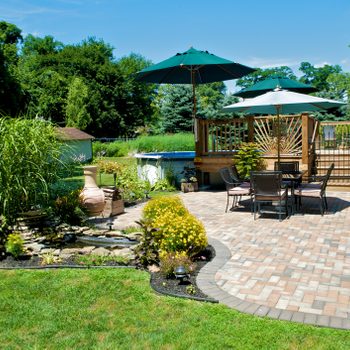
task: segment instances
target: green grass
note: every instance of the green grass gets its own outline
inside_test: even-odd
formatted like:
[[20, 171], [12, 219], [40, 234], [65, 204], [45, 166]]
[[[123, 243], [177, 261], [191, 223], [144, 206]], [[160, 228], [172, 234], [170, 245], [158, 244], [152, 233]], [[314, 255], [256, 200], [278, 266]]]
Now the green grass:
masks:
[[149, 275], [144, 272], [128, 269], [75, 270], [8, 271], [0, 271], [0, 327], [1, 349], [185, 349], [245, 349], [264, 349], [268, 350], [281, 349], [349, 349], [350, 341], [350, 332], [346, 331], [319, 328], [293, 323], [255, 317], [239, 313], [222, 305], [205, 303], [156, 295], [149, 286]]
[[93, 143], [93, 154], [96, 156], [103, 151], [107, 157], [118, 157], [127, 156], [128, 153], [143, 152], [177, 151], [194, 151], [195, 144], [194, 139], [194, 135], [191, 133], [180, 133], [176, 134], [157, 135], [147, 136], [141, 136], [135, 139], [126, 142], [118, 141], [106, 143], [96, 142]]

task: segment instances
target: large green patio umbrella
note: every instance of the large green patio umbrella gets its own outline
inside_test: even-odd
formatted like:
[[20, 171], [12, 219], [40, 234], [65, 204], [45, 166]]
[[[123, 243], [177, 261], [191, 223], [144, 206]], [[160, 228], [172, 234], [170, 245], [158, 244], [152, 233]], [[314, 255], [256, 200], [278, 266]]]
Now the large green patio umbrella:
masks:
[[318, 90], [310, 85], [299, 82], [288, 78], [284, 78], [276, 76], [274, 76], [258, 82], [252, 86], [241, 90], [233, 95], [244, 98], [252, 98], [263, 94], [269, 91], [271, 91], [277, 88], [302, 93], [306, 93], [306, 94], [318, 91]]
[[321, 98], [284, 90], [278, 88], [273, 91], [268, 92], [262, 95], [233, 104], [224, 107], [223, 110], [226, 112], [230, 111], [233, 112], [240, 112], [252, 115], [257, 114], [273, 114], [277, 115], [277, 155], [278, 163], [280, 163], [280, 114], [287, 114], [307, 112], [318, 111], [325, 111], [330, 109], [339, 107], [345, 104], [344, 102]]
[[152, 83], [192, 84], [193, 98], [193, 115], [194, 121], [196, 116], [196, 106], [195, 85], [239, 78], [256, 70], [254, 69], [217, 56], [206, 51], [197, 50], [192, 47], [183, 53], [179, 53], [159, 63], [146, 68], [136, 74], [136, 79], [140, 81]]

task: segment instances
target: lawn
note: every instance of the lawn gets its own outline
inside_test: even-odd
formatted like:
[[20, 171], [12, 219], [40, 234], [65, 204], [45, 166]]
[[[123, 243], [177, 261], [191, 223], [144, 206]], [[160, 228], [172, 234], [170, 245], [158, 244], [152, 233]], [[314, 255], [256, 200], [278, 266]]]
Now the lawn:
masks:
[[149, 276], [146, 272], [130, 269], [62, 270], [23, 271], [0, 271], [0, 327], [1, 349], [171, 349], [338, 349], [350, 349], [350, 332], [312, 327], [298, 324], [255, 317], [239, 313], [222, 305], [205, 303], [156, 295], [149, 286]]

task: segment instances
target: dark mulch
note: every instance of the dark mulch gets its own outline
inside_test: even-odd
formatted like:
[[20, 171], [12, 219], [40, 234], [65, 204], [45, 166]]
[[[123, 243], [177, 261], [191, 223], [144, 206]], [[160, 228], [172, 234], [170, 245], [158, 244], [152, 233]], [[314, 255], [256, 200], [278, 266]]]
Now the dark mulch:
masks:
[[160, 293], [168, 295], [193, 299], [206, 301], [215, 302], [215, 300], [209, 297], [204, 293], [200, 290], [196, 283], [196, 278], [200, 270], [210, 261], [215, 257], [215, 249], [211, 246], [207, 246], [207, 248], [200, 253], [195, 259], [196, 268], [194, 272], [187, 278], [182, 281], [180, 281], [175, 278], [167, 278], [162, 274], [160, 272], [152, 273], [151, 278], [151, 285], [153, 289]]

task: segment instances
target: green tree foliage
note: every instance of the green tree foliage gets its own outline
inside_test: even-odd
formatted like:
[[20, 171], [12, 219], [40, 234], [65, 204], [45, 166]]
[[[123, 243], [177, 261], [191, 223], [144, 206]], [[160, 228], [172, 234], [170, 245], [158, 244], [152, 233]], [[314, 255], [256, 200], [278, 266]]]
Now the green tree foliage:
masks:
[[316, 88], [320, 91], [327, 91], [329, 88], [329, 84], [327, 80], [329, 76], [335, 73], [340, 73], [342, 70], [339, 65], [325, 65], [321, 67], [316, 67], [308, 62], [302, 62], [299, 68], [303, 75], [299, 80], [304, 83], [309, 84]]
[[[193, 106], [192, 89], [191, 85], [174, 85], [167, 84], [159, 86], [158, 93], [155, 103], [158, 109], [160, 120], [160, 132], [176, 133], [182, 131], [192, 131], [193, 126], [192, 107]], [[198, 100], [197, 107], [198, 111], [200, 108], [200, 100]]]
[[[172, 133], [193, 130], [193, 93], [191, 85], [173, 85], [167, 84], [159, 87], [157, 96], [154, 103], [158, 112], [159, 119], [160, 131]], [[225, 93], [226, 89], [224, 82], [215, 82], [215, 83], [196, 85], [196, 117], [206, 119], [213, 119], [225, 117], [221, 112], [222, 107], [232, 101], [232, 97], [226, 97]]]
[[78, 128], [82, 130], [85, 130], [87, 126], [92, 120], [90, 115], [87, 111], [87, 106], [89, 93], [88, 92], [88, 88], [81, 78], [75, 76], [69, 86], [68, 91], [66, 110], [66, 126]]
[[[153, 88], [136, 82], [133, 77], [136, 72], [149, 64], [143, 57], [133, 54], [122, 59], [118, 62], [114, 61], [112, 47], [101, 40], [90, 38], [76, 45], [62, 45], [51, 37], [39, 38], [29, 36], [25, 38], [21, 63], [21, 71], [23, 78], [23, 83], [30, 96], [28, 111], [31, 115], [38, 115], [64, 125], [66, 121], [71, 125], [82, 127], [95, 136], [118, 137], [116, 136], [133, 135], [138, 127], [143, 126], [151, 120], [152, 112], [151, 101]], [[80, 97], [77, 91], [81, 88], [82, 93]], [[48, 76], [52, 76], [52, 81], [47, 80]]]
[[139, 130], [144, 129], [156, 123], [157, 119], [152, 102], [156, 86], [155, 84], [150, 84], [137, 82], [134, 77], [135, 73], [150, 65], [152, 63], [139, 55], [133, 53], [128, 56], [121, 58], [117, 63], [124, 80], [123, 87], [119, 101], [119, 107], [121, 111], [123, 120], [127, 121], [129, 128], [136, 131], [138, 133]]
[[0, 25], [0, 113], [7, 114], [14, 116], [19, 113], [22, 106], [23, 95], [21, 89], [17, 76], [17, 72], [18, 52], [17, 45], [22, 41], [21, 30], [14, 25], [1, 20]]
[[283, 78], [287, 78], [296, 80], [297, 79], [292, 70], [292, 69], [286, 66], [282, 66], [278, 67], [263, 69], [258, 68], [257, 70], [252, 73], [237, 80], [236, 85], [243, 89], [251, 86], [255, 84], [260, 81], [264, 80], [273, 76], [278, 76]]
[[36, 37], [32, 34], [28, 34], [25, 38], [22, 49], [22, 53], [24, 56], [37, 55], [46, 55], [56, 53], [62, 49], [64, 45], [60, 42], [56, 41], [52, 36], [45, 36], [44, 38]]
[[[342, 100], [344, 99], [344, 92], [341, 81], [344, 81], [345, 76], [342, 75], [342, 68], [338, 65], [325, 65], [321, 67], [316, 67], [308, 62], [302, 62], [298, 70], [303, 71], [303, 75], [300, 79], [301, 82], [312, 85], [319, 90], [315, 95], [319, 97], [331, 99]], [[313, 113], [318, 120], [346, 120], [347, 107], [344, 106], [330, 111], [324, 112], [323, 113], [317, 112]]]

